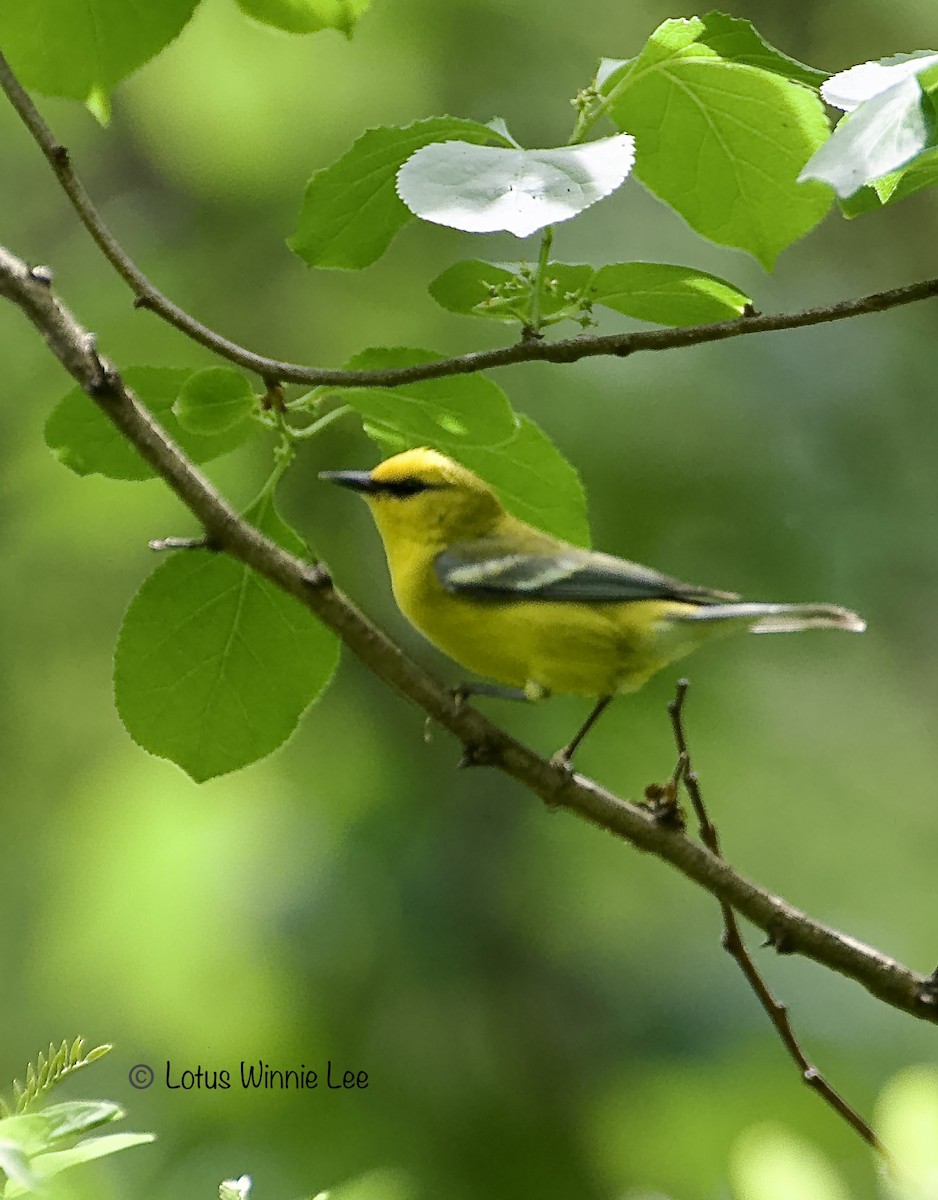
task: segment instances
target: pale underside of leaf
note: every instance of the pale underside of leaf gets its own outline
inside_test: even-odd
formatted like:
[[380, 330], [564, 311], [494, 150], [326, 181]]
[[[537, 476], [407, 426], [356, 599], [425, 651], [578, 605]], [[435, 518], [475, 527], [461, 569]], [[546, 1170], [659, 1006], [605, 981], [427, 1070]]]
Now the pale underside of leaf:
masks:
[[821, 95], [828, 104], [847, 112], [853, 111], [860, 104], [890, 89], [899, 83], [938, 63], [938, 54], [930, 51], [920, 51], [909, 54], [900, 54], [879, 60], [862, 63], [831, 76], [821, 87]]
[[628, 133], [582, 145], [543, 150], [527, 150], [480, 146], [460, 141], [431, 144], [414, 153], [398, 172], [397, 187], [400, 198], [414, 214], [428, 221], [471, 232], [507, 231], [524, 238], [545, 226], [567, 220], [614, 191], [626, 179], [634, 160], [634, 140]]
[[842, 198], [850, 197], [864, 185], [903, 167], [929, 146], [930, 129], [922, 104], [924, 98], [916, 75], [908, 75], [897, 83], [860, 104], [840, 122], [830, 137], [811, 158], [799, 175], [800, 180], [817, 180], [828, 184]]
[[367, 130], [339, 160], [314, 174], [308, 182], [296, 230], [287, 245], [311, 266], [356, 270], [375, 262], [385, 251], [396, 234], [413, 217], [395, 191], [395, 177], [402, 163], [419, 147], [448, 138], [485, 142], [499, 141], [502, 135], [495, 129], [461, 118], [441, 117], [419, 121], [405, 127], [383, 127]]

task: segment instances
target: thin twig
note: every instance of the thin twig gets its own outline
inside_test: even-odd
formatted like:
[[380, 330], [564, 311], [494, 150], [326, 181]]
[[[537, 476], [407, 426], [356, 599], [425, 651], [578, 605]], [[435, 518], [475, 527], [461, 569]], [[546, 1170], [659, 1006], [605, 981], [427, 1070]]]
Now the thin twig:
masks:
[[[774, 996], [757, 968], [744, 943], [734, 911], [725, 900], [719, 899], [724, 925], [722, 945], [735, 961], [756, 997], [769, 1018], [786, 1050], [799, 1068], [803, 1082], [816, 1093], [875, 1150], [888, 1160], [888, 1153], [868, 1123], [832, 1086], [807, 1057], [797, 1039], [791, 1024], [787, 1007]], [[678, 761], [673, 778], [677, 784], [682, 778], [698, 822], [700, 839], [716, 857], [723, 858], [718, 833], [710, 818], [702, 797], [698, 776], [692, 766], [683, 720], [684, 705], [689, 686], [687, 679], [678, 681], [675, 697], [668, 707], [674, 737], [678, 752]]]
[[51, 166], [76, 213], [108, 261], [134, 292], [136, 306], [148, 309], [192, 339], [223, 358], [260, 375], [264, 380], [336, 387], [389, 387], [417, 381], [472, 373], [491, 368], [533, 361], [571, 363], [590, 357], [613, 355], [622, 358], [641, 351], [660, 351], [708, 343], [751, 334], [813, 326], [895, 308], [938, 295], [938, 279], [931, 279], [890, 290], [790, 313], [752, 314], [721, 322], [690, 327], [656, 329], [608, 335], [583, 335], [556, 341], [527, 338], [507, 346], [399, 368], [367, 371], [317, 367], [269, 358], [231, 341], [194, 318], [163, 294], [137, 266], [113, 236], [72, 167], [67, 149], [58, 142], [0, 53], [0, 85]]
[[511, 737], [468, 704], [457, 704], [449, 689], [410, 660], [334, 587], [324, 566], [301, 561], [244, 521], [142, 406], [111, 364], [97, 354], [92, 339], [55, 295], [48, 282], [34, 277], [26, 263], [0, 247], [0, 293], [24, 312], [71, 375], [197, 519], [213, 545], [247, 565], [297, 599], [339, 637], [374, 674], [460, 740], [475, 762], [484, 762], [516, 780], [553, 808], [561, 807], [662, 859], [770, 935], [775, 946], [811, 959], [858, 982], [881, 1001], [921, 1019], [938, 1025], [938, 978], [920, 975], [876, 950], [817, 921], [739, 874], [711, 850], [661, 822], [647, 808], [618, 797], [589, 780], [559, 769]]

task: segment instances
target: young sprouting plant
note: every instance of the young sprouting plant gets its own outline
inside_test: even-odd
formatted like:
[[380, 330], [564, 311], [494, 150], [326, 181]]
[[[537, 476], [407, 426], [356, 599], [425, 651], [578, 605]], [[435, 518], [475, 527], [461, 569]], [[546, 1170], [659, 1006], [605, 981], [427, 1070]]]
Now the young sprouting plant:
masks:
[[0, 1196], [4, 1200], [23, 1195], [44, 1192], [48, 1181], [67, 1169], [108, 1156], [120, 1150], [154, 1141], [154, 1135], [149, 1133], [112, 1133], [93, 1137], [88, 1134], [125, 1117], [125, 1111], [114, 1102], [101, 1100], [76, 1100], [50, 1104], [46, 1102], [53, 1089], [72, 1075], [100, 1059], [112, 1049], [110, 1045], [100, 1045], [86, 1052], [84, 1038], [78, 1037], [71, 1043], [64, 1041], [57, 1047], [50, 1044], [48, 1055], [40, 1051], [35, 1064], [28, 1064], [24, 1083], [14, 1079], [11, 1099], [0, 1098]]

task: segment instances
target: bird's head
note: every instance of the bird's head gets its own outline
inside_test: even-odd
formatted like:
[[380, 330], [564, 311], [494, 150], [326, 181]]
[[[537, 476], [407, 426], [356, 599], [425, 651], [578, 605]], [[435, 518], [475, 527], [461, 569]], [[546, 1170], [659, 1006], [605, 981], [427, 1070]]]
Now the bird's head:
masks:
[[503, 509], [491, 488], [471, 471], [436, 451], [425, 447], [403, 452], [384, 461], [370, 471], [326, 471], [319, 476], [361, 493], [368, 503], [382, 537], [443, 545], [479, 537], [488, 532]]

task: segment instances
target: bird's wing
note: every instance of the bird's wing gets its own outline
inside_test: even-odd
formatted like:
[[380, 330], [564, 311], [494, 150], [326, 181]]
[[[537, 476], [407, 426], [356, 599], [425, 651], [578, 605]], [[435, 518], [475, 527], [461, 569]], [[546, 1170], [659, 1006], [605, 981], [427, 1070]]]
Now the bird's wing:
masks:
[[733, 594], [692, 585], [664, 575], [650, 568], [609, 555], [586, 550], [553, 540], [545, 535], [531, 540], [532, 544], [519, 552], [513, 540], [495, 536], [454, 544], [438, 555], [434, 563], [438, 578], [445, 591], [511, 599], [533, 599], [553, 601], [619, 601], [665, 599], [700, 604], [709, 604], [739, 598]]

